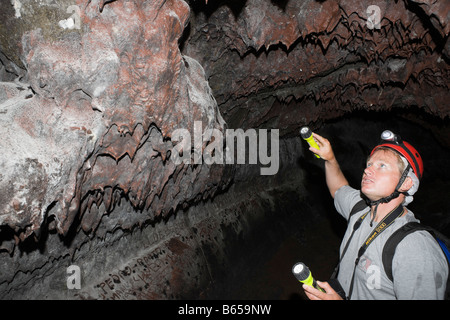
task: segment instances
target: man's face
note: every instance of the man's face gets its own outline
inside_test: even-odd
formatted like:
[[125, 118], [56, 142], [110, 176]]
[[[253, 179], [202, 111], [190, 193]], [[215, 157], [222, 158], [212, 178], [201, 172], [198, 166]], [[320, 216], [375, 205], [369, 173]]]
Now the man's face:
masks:
[[387, 196], [393, 193], [399, 181], [401, 175], [396, 155], [391, 152], [384, 150], [378, 150], [368, 159], [366, 167], [364, 171], [361, 183], [361, 190], [370, 200], [375, 201]]

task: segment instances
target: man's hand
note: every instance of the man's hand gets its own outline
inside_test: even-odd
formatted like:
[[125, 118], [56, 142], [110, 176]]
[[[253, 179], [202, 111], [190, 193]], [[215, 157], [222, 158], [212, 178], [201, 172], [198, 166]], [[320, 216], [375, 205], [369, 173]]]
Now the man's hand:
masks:
[[317, 148], [311, 147], [309, 149], [310, 151], [317, 154], [324, 160], [330, 161], [335, 160], [335, 156], [330, 143], [327, 139], [315, 133], [313, 133], [313, 137], [317, 143], [320, 148], [320, 150], [316, 149]]
[[305, 292], [305, 293], [310, 300], [343, 300], [341, 296], [330, 286], [328, 282], [323, 282], [317, 281], [317, 283], [321, 288], [325, 290], [325, 292], [323, 292], [303, 283], [303, 288]]
[[321, 150], [310, 147], [309, 150], [319, 155], [325, 161], [326, 181], [330, 193], [333, 198], [337, 190], [343, 186], [349, 184], [341, 170], [338, 163], [336, 159], [330, 143], [327, 139], [313, 132], [313, 137], [316, 141]]

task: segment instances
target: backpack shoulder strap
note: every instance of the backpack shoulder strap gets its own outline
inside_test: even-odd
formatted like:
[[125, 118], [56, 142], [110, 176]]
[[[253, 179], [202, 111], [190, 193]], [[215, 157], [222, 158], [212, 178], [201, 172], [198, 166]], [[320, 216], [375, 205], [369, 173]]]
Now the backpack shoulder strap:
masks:
[[365, 200], [361, 199], [363, 200], [358, 201], [354, 206], [350, 212], [349, 217], [349, 218], [358, 212], [362, 210], [363, 210], [368, 207], [368, 206], [365, 201]]
[[394, 232], [385, 243], [382, 254], [382, 262], [386, 273], [389, 279], [393, 282], [392, 267], [392, 262], [395, 251], [397, 246], [403, 239], [405, 237], [409, 234], [418, 230], [426, 230], [431, 231], [427, 227], [417, 222], [409, 222]]

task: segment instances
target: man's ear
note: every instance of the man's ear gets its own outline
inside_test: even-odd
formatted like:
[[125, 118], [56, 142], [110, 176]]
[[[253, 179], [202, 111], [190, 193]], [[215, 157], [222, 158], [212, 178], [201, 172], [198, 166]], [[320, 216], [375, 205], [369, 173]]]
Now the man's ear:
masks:
[[413, 185], [413, 180], [408, 176], [403, 183], [400, 188], [399, 191], [404, 192], [409, 190]]

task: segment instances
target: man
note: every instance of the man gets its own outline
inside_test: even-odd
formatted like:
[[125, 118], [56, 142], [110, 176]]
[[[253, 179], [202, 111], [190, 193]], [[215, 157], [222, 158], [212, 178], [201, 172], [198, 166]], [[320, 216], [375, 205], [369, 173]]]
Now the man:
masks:
[[[338, 212], [348, 220], [348, 227], [341, 245], [338, 279], [348, 299], [443, 299], [448, 275], [448, 268], [446, 258], [434, 238], [427, 231], [416, 231], [405, 237], [397, 246], [392, 262], [393, 282], [387, 277], [382, 262], [382, 252], [385, 242], [398, 228], [411, 221], [418, 221], [412, 212], [405, 207], [412, 200], [412, 196], [417, 190], [423, 170], [422, 160], [416, 149], [388, 131], [384, 131], [391, 134], [390, 141], [385, 141], [380, 145], [375, 147], [368, 159], [361, 181], [361, 191], [351, 188], [340, 168], [329, 141], [317, 134], [312, 134], [320, 149], [310, 147], [310, 151], [315, 153], [325, 160], [325, 168], [326, 182]], [[335, 300], [342, 299], [328, 282], [317, 282], [326, 292], [304, 285], [303, 287], [308, 298], [314, 300]], [[369, 206], [350, 217], [351, 210], [364, 197]], [[359, 225], [355, 231], [353, 225]]]

